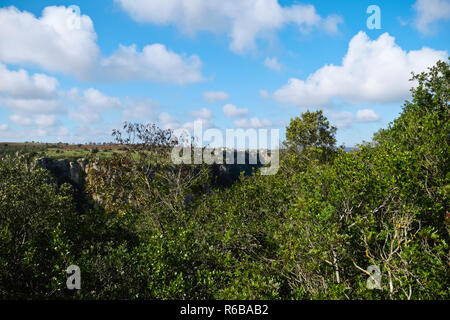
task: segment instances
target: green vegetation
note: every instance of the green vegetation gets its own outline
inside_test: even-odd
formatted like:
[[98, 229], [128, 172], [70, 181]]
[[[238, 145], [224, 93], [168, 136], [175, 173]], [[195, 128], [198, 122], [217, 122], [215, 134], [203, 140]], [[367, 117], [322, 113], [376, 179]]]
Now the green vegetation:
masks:
[[[321, 112], [307, 112], [290, 122], [278, 175], [262, 176], [258, 173], [241, 179], [228, 188], [217, 187], [209, 166], [174, 165], [167, 161], [173, 142], [171, 132], [137, 124], [128, 124], [113, 133], [121, 150], [101, 159], [98, 168], [89, 172], [83, 192], [88, 202], [77, 206], [77, 191], [68, 184], [57, 186], [49, 182], [49, 173], [44, 170], [31, 170], [26, 157], [6, 155], [0, 163], [0, 298], [83, 299], [449, 299], [449, 241], [450, 223], [449, 204], [450, 64], [440, 62], [426, 73], [413, 76], [419, 85], [412, 89], [413, 99], [406, 103], [399, 118], [375, 135], [374, 140], [350, 153], [336, 147], [335, 132]], [[67, 290], [65, 269], [73, 263], [81, 268], [81, 290]], [[378, 265], [382, 274], [381, 290], [367, 288], [367, 267]]]

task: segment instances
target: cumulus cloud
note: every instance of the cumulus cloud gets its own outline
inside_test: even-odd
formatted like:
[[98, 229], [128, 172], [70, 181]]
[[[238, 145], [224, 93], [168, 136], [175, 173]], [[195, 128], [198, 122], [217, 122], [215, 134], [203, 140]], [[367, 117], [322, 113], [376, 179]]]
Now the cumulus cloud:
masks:
[[35, 74], [31, 75], [26, 71], [22, 69], [15, 71], [7, 69], [5, 65], [0, 64], [0, 105], [8, 109], [12, 114], [8, 117], [12, 123], [22, 126], [50, 127], [56, 125], [57, 121], [56, 113], [59, 113], [65, 109], [58, 99], [58, 93], [57, 88], [59, 84], [57, 80], [44, 74]]
[[69, 111], [69, 117], [75, 120], [85, 123], [97, 123], [102, 121], [102, 114], [106, 112], [112, 111], [123, 107], [122, 101], [119, 98], [107, 96], [98, 90], [93, 88], [88, 88], [90, 89], [85, 90], [82, 95], [77, 96], [78, 90], [71, 91], [72, 99], [78, 103], [78, 107]]
[[0, 104], [8, 108], [13, 112], [17, 112], [29, 114], [37, 114], [52, 113], [62, 111], [63, 107], [60, 101], [56, 100], [40, 99], [30, 99], [8, 98], [0, 98]]
[[[62, 105], [57, 100], [15, 99], [0, 100], [0, 104], [6, 107], [10, 111], [9, 120], [16, 125], [27, 127], [31, 127], [25, 132], [29, 133], [34, 132], [36, 135], [43, 136], [52, 131], [55, 126], [59, 124], [58, 116], [64, 109]], [[16, 131], [12, 136], [15, 138], [19, 138]]]
[[97, 124], [101, 122], [103, 118], [100, 112], [91, 110], [86, 106], [82, 105], [77, 108], [77, 109], [69, 111], [69, 117], [72, 119], [85, 124], [93, 124], [93, 123]]
[[355, 117], [354, 117], [353, 113], [345, 111], [344, 112], [333, 114], [332, 117], [333, 121], [332, 122], [333, 125], [340, 129], [343, 128], [349, 127], [353, 122]]
[[267, 57], [264, 62], [264, 66], [265, 66], [270, 69], [277, 71], [280, 71], [282, 68], [282, 66], [278, 61], [276, 57], [271, 58]]
[[211, 119], [213, 116], [212, 111], [206, 108], [202, 108], [201, 110], [195, 110], [190, 112], [190, 116], [200, 119], [207, 120]]
[[[68, 115], [72, 119], [85, 123], [99, 123], [102, 119], [102, 113], [122, 108], [122, 103], [120, 99], [114, 97], [110, 97], [93, 88], [88, 89], [80, 93], [79, 89], [75, 88], [68, 91], [58, 90], [59, 84], [55, 78], [40, 73], [30, 74], [26, 71], [22, 69], [16, 71], [7, 69], [3, 64], [0, 64], [0, 107], [6, 108], [10, 112], [9, 119], [13, 123], [20, 126], [27, 127], [27, 134], [33, 133], [40, 136], [60, 132], [57, 127], [60, 123], [59, 115]], [[68, 102], [74, 102], [77, 106], [68, 110]]]
[[210, 119], [204, 119], [198, 118], [194, 121], [186, 122], [181, 127], [190, 131], [193, 131], [196, 124], [200, 124], [202, 129], [203, 130], [211, 128], [214, 126], [213, 121]]
[[179, 128], [180, 126], [179, 122], [176, 119], [166, 112], [163, 112], [158, 115], [158, 119], [162, 129], [171, 129], [173, 130]]
[[65, 109], [59, 99], [59, 94], [57, 90], [59, 84], [57, 80], [44, 74], [35, 74], [31, 75], [26, 71], [22, 69], [15, 71], [7, 69], [5, 65], [0, 64], [0, 107], [4, 107], [10, 111], [9, 120], [13, 123], [20, 126], [37, 127], [37, 130], [54, 127], [58, 122], [56, 114], [63, 112]]
[[197, 122], [201, 123], [202, 127], [202, 129], [206, 129], [210, 128], [214, 126], [212, 118], [213, 118], [213, 114], [212, 114], [211, 110], [210, 110], [206, 108], [202, 108], [201, 110], [196, 110], [189, 112], [189, 115], [195, 119], [194, 121], [183, 123], [182, 127], [187, 129], [189, 130], [193, 130], [194, 128], [194, 123]]
[[19, 11], [16, 7], [0, 8], [0, 61], [9, 64], [32, 66], [37, 66], [49, 72], [59, 72], [72, 75], [84, 80], [89, 80], [96, 77], [109, 80], [124, 81], [135, 80], [176, 83], [181, 84], [198, 82], [204, 80], [201, 71], [202, 63], [197, 55], [186, 56], [169, 51], [163, 44], [153, 44], [145, 46], [142, 51], [138, 51], [135, 45], [127, 46], [120, 45], [116, 52], [108, 57], [100, 58], [100, 50], [97, 43], [97, 37], [92, 20], [86, 15], [76, 15], [71, 8], [62, 6], [49, 6], [44, 9], [40, 18], [36, 18], [33, 14], [23, 11]]
[[211, 102], [218, 102], [226, 100], [230, 97], [229, 96], [227, 93], [220, 91], [209, 91], [203, 93], [203, 98], [208, 101]]
[[199, 57], [195, 55], [185, 57], [168, 50], [163, 44], [152, 44], [144, 47], [140, 52], [136, 49], [136, 45], [126, 46], [120, 45], [118, 50], [110, 56], [101, 61], [101, 68], [102, 72], [106, 77], [124, 81], [133, 80], [145, 80], [163, 82], [168, 82], [181, 84], [198, 82], [204, 80], [201, 71], [202, 63]]
[[257, 129], [265, 127], [269, 127], [273, 126], [273, 124], [270, 120], [264, 119], [260, 120], [259, 118], [255, 117], [254, 117], [250, 119], [245, 118], [243, 119], [238, 119], [234, 121], [234, 123], [235, 127], [240, 128], [252, 128]]
[[294, 78], [290, 79], [287, 84], [275, 92], [272, 97], [278, 101], [296, 105], [302, 108], [315, 107], [321, 107], [331, 105], [334, 99], [338, 99], [347, 103], [355, 104], [370, 103], [395, 103], [400, 102], [409, 97], [409, 90], [412, 84], [409, 80], [412, 72], [421, 72], [435, 64], [437, 60], [446, 60], [448, 53], [444, 51], [438, 51], [425, 47], [420, 50], [406, 52], [395, 43], [395, 38], [386, 33], [382, 34], [378, 39], [372, 40], [361, 30], [350, 42], [348, 50], [340, 66], [332, 65], [326, 65], [307, 77], [306, 81]]
[[323, 19], [323, 29], [329, 33], [337, 33], [339, 24], [343, 23], [343, 18], [338, 15], [334, 14], [329, 16], [325, 19]]
[[159, 107], [159, 103], [151, 99], [147, 98], [127, 98], [124, 104], [123, 118], [128, 121], [133, 120], [138, 120], [142, 121], [144, 119], [147, 121], [157, 118], [157, 108]]
[[433, 32], [433, 25], [439, 21], [446, 21], [450, 20], [450, 0], [417, 0], [413, 7], [417, 14], [414, 22], [414, 26], [421, 32], [425, 34], [429, 34]]
[[93, 88], [88, 88], [90, 89], [85, 90], [83, 94], [83, 98], [82, 99], [84, 104], [90, 106], [95, 107], [101, 109], [111, 109], [120, 107], [122, 105], [120, 99], [115, 97], [111, 97], [104, 94], [98, 90]]
[[36, 126], [42, 128], [46, 128], [55, 126], [58, 122], [57, 117], [53, 114], [48, 115], [44, 114], [40, 114], [33, 116], [28, 116], [20, 114], [12, 114], [9, 118], [12, 122], [18, 125], [25, 126]]
[[290, 6], [281, 6], [277, 0], [230, 0], [226, 1], [218, 0], [199, 1], [185, 0], [114, 0], [136, 21], [162, 25], [175, 24], [179, 30], [190, 35], [194, 34], [199, 31], [206, 31], [226, 34], [231, 38], [230, 49], [237, 53], [242, 53], [255, 48], [256, 38], [263, 38], [289, 24], [295, 24], [301, 32], [307, 32], [314, 28], [319, 28], [328, 32], [336, 32], [339, 25], [343, 19], [335, 15], [324, 18], [317, 14], [315, 7], [311, 5], [294, 4]]
[[346, 128], [351, 126], [355, 121], [361, 123], [369, 123], [379, 121], [381, 118], [374, 110], [370, 109], [362, 109], [357, 111], [356, 116], [353, 113], [345, 111], [340, 113], [331, 112], [332, 123], [338, 128]]
[[[86, 76], [95, 64], [99, 51], [96, 41], [97, 37], [91, 19], [85, 15], [78, 16], [69, 8], [62, 6], [51, 6], [44, 9], [40, 18], [36, 18], [33, 14], [24, 11], [20, 11], [14, 7], [0, 8], [0, 54], [0, 60], [10, 64], [36, 65], [48, 71], [72, 74], [82, 77]], [[79, 24], [70, 23], [79, 18]]]
[[356, 115], [356, 121], [365, 123], [370, 122], [375, 122], [379, 120], [380, 120], [380, 116], [376, 114], [373, 110], [369, 109], [365, 109], [361, 110], [358, 110], [357, 114]]
[[0, 63], [0, 93], [14, 98], [19, 98], [30, 99], [35, 98], [44, 99], [55, 98], [59, 82], [55, 78], [42, 74], [38, 74], [30, 75], [26, 70], [22, 69], [15, 71], [8, 70], [6, 66]]
[[240, 109], [238, 108], [234, 105], [230, 104], [226, 104], [223, 108], [223, 112], [228, 118], [232, 118], [244, 116], [248, 114], [249, 113], [248, 108], [244, 108]]

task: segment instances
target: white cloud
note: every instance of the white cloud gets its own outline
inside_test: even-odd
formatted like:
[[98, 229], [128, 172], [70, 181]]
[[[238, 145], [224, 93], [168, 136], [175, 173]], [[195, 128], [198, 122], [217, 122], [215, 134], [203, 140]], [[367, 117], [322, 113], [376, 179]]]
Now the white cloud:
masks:
[[37, 98], [43, 99], [54, 98], [56, 94], [56, 90], [59, 84], [57, 80], [44, 74], [35, 74], [31, 76], [29, 74], [26, 70], [21, 69], [17, 71], [9, 71], [6, 66], [0, 63], [0, 94], [4, 94], [13, 98], [22, 98], [26, 99]]
[[328, 32], [336, 32], [338, 23], [342, 23], [342, 19], [334, 15], [324, 18], [317, 14], [314, 6], [308, 5], [294, 4], [290, 6], [281, 6], [277, 0], [226, 0], [210, 0], [206, 1], [196, 0], [115, 0], [136, 21], [162, 25], [175, 24], [179, 30], [187, 34], [192, 35], [199, 31], [206, 31], [227, 34], [231, 39], [230, 47], [233, 52], [242, 53], [255, 48], [256, 38], [264, 38], [288, 24], [295, 24], [303, 32], [307, 32], [314, 28], [320, 28]]
[[265, 66], [270, 69], [277, 71], [280, 71], [282, 68], [282, 66], [278, 61], [276, 57], [271, 58], [267, 57], [264, 62], [264, 66]]
[[332, 115], [333, 121], [332, 120], [333, 125], [337, 127], [338, 128], [345, 128], [350, 126], [354, 120], [354, 115], [350, 112], [345, 112], [347, 111], [335, 114]]
[[212, 118], [213, 116], [212, 111], [206, 108], [202, 108], [201, 110], [196, 110], [189, 112], [190, 116], [195, 117], [199, 119], [208, 120]]
[[202, 130], [205, 130], [213, 127], [214, 125], [212, 120], [210, 119], [204, 119], [198, 118], [194, 120], [196, 121], [187, 122], [182, 125], [182, 129], [183, 128], [193, 132], [195, 123], [197, 123], [201, 124]]
[[25, 119], [23, 115], [33, 115], [33, 123], [39, 123], [36, 117], [47, 114], [61, 112], [64, 108], [58, 99], [58, 93], [57, 88], [59, 84], [56, 79], [43, 74], [35, 74], [31, 75], [26, 71], [22, 69], [15, 71], [8, 70], [5, 65], [0, 63], [0, 105], [10, 110], [14, 116], [16, 123], [20, 122], [18, 117]]
[[249, 112], [247, 108], [242, 108], [240, 109], [238, 108], [234, 105], [230, 104], [226, 104], [223, 108], [223, 113], [229, 118], [233, 118], [247, 115]]
[[343, 18], [337, 15], [331, 15], [324, 19], [323, 22], [323, 29], [328, 32], [331, 33], [337, 33], [338, 31], [338, 25], [342, 23], [343, 23]]
[[158, 119], [162, 129], [171, 129], [173, 130], [179, 128], [180, 126], [179, 122], [173, 117], [166, 112], [163, 112], [159, 114]]
[[134, 120], [144, 121], [148, 121], [157, 117], [156, 109], [160, 106], [157, 102], [151, 99], [145, 98], [127, 98], [124, 104], [123, 118], [127, 121]]
[[207, 91], [209, 92], [204, 92], [203, 95], [204, 99], [210, 102], [218, 102], [226, 100], [230, 97], [229, 96], [227, 93], [220, 91]]
[[58, 112], [65, 110], [61, 103], [57, 100], [39, 99], [24, 99], [4, 98], [0, 98], [0, 104], [6, 107], [12, 111], [12, 112], [16, 112], [30, 114], [40, 114]]
[[101, 112], [96, 111], [89, 109], [87, 106], [83, 105], [78, 107], [78, 108], [74, 110], [70, 110], [68, 116], [72, 119], [85, 124], [91, 124], [95, 123], [97, 124], [101, 122], [103, 118], [102, 117]]
[[208, 108], [204, 108], [200, 110], [196, 110], [189, 112], [190, 116], [195, 118], [195, 120], [190, 122], [187, 122], [182, 125], [182, 127], [192, 131], [194, 128], [194, 122], [198, 122], [202, 124], [202, 129], [206, 129], [210, 128], [214, 126], [212, 118], [213, 118], [213, 114], [212, 114], [211, 110], [207, 109]]
[[374, 110], [370, 109], [362, 109], [357, 111], [356, 116], [353, 113], [345, 111], [340, 113], [331, 112], [332, 121], [333, 125], [339, 128], [346, 128], [352, 125], [354, 121], [361, 123], [367, 123], [379, 121], [382, 118], [377, 114], [376, 114]]
[[83, 104], [101, 109], [108, 109], [119, 108], [122, 104], [119, 98], [107, 96], [96, 89], [92, 88], [88, 88], [90, 89], [85, 90], [83, 94]]
[[[169, 50], [162, 44], [153, 44], [145, 46], [141, 52], [137, 51], [135, 45], [127, 46], [119, 46], [118, 50], [110, 56], [100, 59], [100, 50], [97, 44], [97, 37], [92, 20], [86, 15], [77, 16], [71, 9], [63, 6], [49, 6], [44, 9], [41, 17], [37, 18], [32, 14], [25, 11], [19, 11], [16, 7], [0, 8], [0, 61], [9, 64], [32, 66], [37, 66], [49, 72], [59, 72], [72, 75], [84, 80], [94, 79], [124, 81], [147, 81], [166, 82], [182, 84], [198, 82], [204, 80], [201, 72], [202, 63], [197, 55], [186, 56], [175, 53]], [[74, 19], [79, 19], [79, 24], [74, 23]], [[45, 81], [49, 79], [34, 79]]]
[[414, 26], [421, 32], [425, 34], [429, 34], [434, 31], [432, 27], [436, 22], [441, 21], [446, 21], [450, 20], [450, 0], [417, 0], [413, 7], [417, 15], [414, 22]]
[[273, 126], [273, 124], [270, 120], [264, 119], [260, 120], [259, 118], [255, 117], [254, 117], [250, 119], [238, 119], [234, 121], [234, 123], [235, 127], [240, 128], [252, 128], [257, 129], [265, 127], [269, 127]]
[[6, 124], [0, 124], [0, 131], [4, 131], [8, 130], [8, 125]]
[[36, 126], [40, 128], [46, 128], [55, 126], [58, 122], [57, 118], [55, 115], [51, 114], [52, 115], [41, 114], [33, 116], [28, 116], [21, 114], [13, 114], [10, 116], [10, 120], [14, 123], [18, 125], [25, 126]]
[[70, 100], [75, 100], [79, 99], [80, 94], [80, 90], [77, 88], [70, 88], [72, 89], [65, 91], [61, 91], [59, 96], [67, 98]]
[[78, 93], [78, 89], [73, 89], [69, 92], [69, 96], [75, 101], [79, 103], [78, 107], [69, 111], [69, 118], [85, 123], [97, 123], [102, 121], [102, 115], [103, 113], [112, 111], [123, 107], [122, 101], [119, 98], [107, 96], [98, 90], [93, 88], [88, 88], [90, 89], [85, 90], [81, 96]]
[[51, 128], [58, 123], [56, 114], [64, 112], [65, 108], [59, 99], [59, 92], [56, 90], [59, 85], [57, 80], [44, 74], [37, 74], [30, 75], [26, 70], [20, 69], [16, 71], [8, 70], [5, 65], [0, 63], [0, 107], [6, 107], [10, 112], [9, 120], [16, 125], [36, 128], [37, 131]]
[[302, 108], [327, 106], [331, 104], [335, 98], [351, 104], [374, 103], [396, 103], [408, 98], [410, 94], [409, 90], [412, 84], [409, 80], [412, 71], [417, 72], [425, 71], [427, 67], [431, 67], [438, 60], [446, 60], [448, 53], [444, 51], [438, 51], [425, 47], [420, 50], [407, 52], [397, 45], [394, 38], [387, 33], [382, 34], [378, 39], [372, 40], [361, 30], [350, 42], [348, 51], [340, 66], [326, 65], [321, 68], [304, 80], [293, 78], [289, 80], [287, 84], [275, 92], [272, 97], [278, 101], [296, 105]]
[[166, 49], [165, 45], [159, 44], [146, 45], [141, 52], [137, 51], [136, 45], [126, 46], [120, 45], [118, 50], [109, 57], [101, 60], [101, 71], [104, 76], [110, 79], [125, 81], [132, 80], [143, 80], [163, 82], [171, 82], [180, 84], [200, 82], [204, 80], [201, 71], [202, 63], [198, 56], [194, 55], [187, 57], [182, 56]]
[[80, 77], [85, 77], [95, 64], [99, 51], [96, 41], [97, 37], [91, 19], [85, 15], [80, 15], [79, 28], [70, 23], [77, 17], [72, 10], [63, 6], [51, 6], [44, 9], [41, 17], [37, 18], [32, 14], [25, 11], [21, 12], [14, 7], [0, 8], [0, 60], [6, 63], [15, 64], [36, 65], [48, 71], [74, 74]]
[[358, 110], [356, 116], [356, 121], [365, 123], [370, 122], [375, 122], [379, 120], [380, 120], [380, 116], [376, 114], [373, 110], [369, 109], [364, 109], [362, 110]]

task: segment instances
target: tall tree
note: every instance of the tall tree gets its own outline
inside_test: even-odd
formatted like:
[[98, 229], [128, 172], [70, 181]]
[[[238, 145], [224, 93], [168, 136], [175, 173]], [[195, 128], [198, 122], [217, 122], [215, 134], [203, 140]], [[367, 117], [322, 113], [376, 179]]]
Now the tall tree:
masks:
[[296, 154], [301, 153], [303, 157], [309, 160], [316, 159], [323, 161], [328, 161], [335, 152], [336, 140], [335, 136], [337, 128], [332, 126], [324, 115], [322, 110], [312, 112], [309, 111], [302, 113], [301, 118], [297, 117], [291, 120], [290, 124], [286, 129], [286, 140], [284, 143], [290, 153]]

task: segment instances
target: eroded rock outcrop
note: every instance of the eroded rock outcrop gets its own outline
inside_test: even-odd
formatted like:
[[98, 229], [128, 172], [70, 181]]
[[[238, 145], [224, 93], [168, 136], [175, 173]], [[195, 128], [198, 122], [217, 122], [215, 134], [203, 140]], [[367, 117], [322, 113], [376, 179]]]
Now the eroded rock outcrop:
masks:
[[[84, 188], [87, 176], [91, 170], [103, 171], [108, 169], [100, 170], [98, 163], [90, 161], [86, 159], [79, 159], [76, 161], [71, 161], [67, 159], [56, 159], [45, 157], [43, 158], [35, 159], [35, 168], [42, 168], [48, 170], [55, 179], [55, 182], [59, 185], [67, 182], [82, 190]], [[228, 187], [238, 180], [242, 171], [246, 175], [251, 175], [253, 171], [259, 168], [260, 164], [255, 165], [247, 164], [216, 164], [211, 167], [212, 175], [216, 177], [215, 182], [216, 185], [222, 187]], [[110, 174], [113, 175], [112, 171]]]
[[65, 183], [69, 183], [73, 185], [78, 188], [82, 188], [84, 185], [86, 173], [87, 165], [87, 159], [81, 159], [76, 161], [72, 161], [65, 159], [60, 160], [49, 158], [39, 158], [35, 160], [35, 168], [40, 168], [48, 170], [52, 175], [55, 178], [55, 182], [59, 185]]

